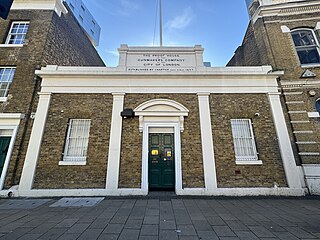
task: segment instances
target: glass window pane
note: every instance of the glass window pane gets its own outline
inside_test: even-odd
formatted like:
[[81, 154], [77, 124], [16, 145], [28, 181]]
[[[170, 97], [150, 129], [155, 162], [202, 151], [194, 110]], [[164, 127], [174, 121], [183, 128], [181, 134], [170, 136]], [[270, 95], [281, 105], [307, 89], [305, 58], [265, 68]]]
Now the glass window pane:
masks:
[[13, 79], [15, 71], [15, 68], [0, 68], [0, 97], [7, 97], [10, 87], [10, 85]]
[[29, 26], [29, 23], [13, 23], [13, 26], [10, 32], [8, 37], [7, 44], [23, 44], [25, 39], [26, 34]]
[[315, 45], [315, 40], [313, 36], [312, 31], [308, 30], [300, 30], [292, 33], [293, 41], [294, 39], [295, 46], [306, 46]]
[[320, 99], [316, 101], [316, 109], [320, 114]]
[[315, 64], [320, 63], [320, 57], [318, 48], [317, 43], [312, 30], [298, 30], [292, 32], [292, 36], [299, 58], [301, 64]]
[[320, 63], [320, 58], [318, 50], [315, 48], [311, 49], [305, 50], [298, 50], [298, 54], [301, 64], [305, 64]]

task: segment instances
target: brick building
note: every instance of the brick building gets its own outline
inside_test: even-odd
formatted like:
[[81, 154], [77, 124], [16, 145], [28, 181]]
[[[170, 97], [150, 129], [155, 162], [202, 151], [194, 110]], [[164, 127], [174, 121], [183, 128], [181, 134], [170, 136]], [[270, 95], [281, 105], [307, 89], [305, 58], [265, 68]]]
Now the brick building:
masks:
[[154, 190], [170, 190], [179, 195], [284, 195], [299, 196], [305, 193], [301, 179], [299, 169], [296, 165], [281, 105], [277, 82], [277, 78], [282, 75], [283, 71], [272, 71], [271, 66], [249, 67], [205, 67], [203, 61], [203, 48], [199, 45], [192, 47], [129, 47], [123, 44], [119, 49], [119, 65], [115, 67], [69, 67], [49, 65], [35, 72], [43, 80], [31, 135], [19, 186], [5, 191], [16, 196], [42, 197], [55, 196], [94, 196], [145, 195]]
[[320, 1], [316, 0], [252, 0], [247, 2], [250, 18], [250, 22], [242, 44], [236, 51], [228, 66], [232, 66], [263, 65], [268, 64], [272, 66], [274, 70], [279, 70], [284, 71], [284, 75], [279, 76], [278, 83], [281, 90], [282, 106], [285, 111], [285, 115], [295, 156], [296, 163], [304, 174], [307, 185], [312, 194], [320, 194], [320, 86], [320, 8]]
[[35, 70], [47, 65], [48, 64], [56, 64], [66, 66], [104, 66], [103, 62], [97, 53], [95, 48], [89, 38], [72, 13], [67, 5], [60, 0], [48, 0], [40, 2], [31, 0], [15, 0], [7, 20], [0, 19], [0, 104], [0, 145], [1, 149], [0, 160], [0, 189], [7, 189], [19, 184], [22, 169], [33, 124], [38, 101], [38, 93], [40, 90], [41, 79], [35, 74]]

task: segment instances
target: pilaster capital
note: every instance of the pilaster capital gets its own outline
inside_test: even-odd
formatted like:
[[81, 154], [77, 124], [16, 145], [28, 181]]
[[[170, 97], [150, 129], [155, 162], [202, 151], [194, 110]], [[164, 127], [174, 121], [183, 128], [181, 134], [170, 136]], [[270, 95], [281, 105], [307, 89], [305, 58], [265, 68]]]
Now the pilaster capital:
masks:
[[199, 92], [197, 93], [198, 97], [205, 97], [210, 96], [210, 93], [208, 92]]

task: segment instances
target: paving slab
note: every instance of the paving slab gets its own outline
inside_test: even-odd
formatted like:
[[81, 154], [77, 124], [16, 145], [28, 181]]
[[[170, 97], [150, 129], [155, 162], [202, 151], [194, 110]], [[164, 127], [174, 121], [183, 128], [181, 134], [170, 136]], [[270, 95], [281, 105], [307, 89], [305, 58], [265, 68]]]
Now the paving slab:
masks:
[[159, 226], [157, 225], [142, 225], [142, 227], [140, 233], [141, 236], [158, 236], [159, 234]]
[[54, 204], [50, 205], [50, 207], [91, 207], [97, 204], [103, 200], [104, 198], [99, 197], [101, 198], [94, 197], [96, 198], [63, 198], [55, 202]]
[[13, 209], [33, 209], [37, 208], [42, 205], [52, 200], [50, 199], [9, 199], [11, 200], [6, 200], [2, 203], [0, 205], [0, 209], [6, 209], [4, 210]]
[[131, 229], [124, 229], [121, 233], [118, 239], [119, 240], [138, 240], [139, 238], [139, 230]]
[[96, 198], [91, 202], [87, 202], [88, 198], [36, 199], [6, 199], [0, 200], [0, 238], [25, 240], [40, 239], [55, 239], [66, 240], [70, 239], [91, 240], [99, 239], [122, 240], [190, 240], [196, 239], [207, 240], [231, 240], [235, 239], [246, 240], [275, 239], [279, 240], [314, 239], [320, 239], [320, 197], [290, 198], [221, 198], [205, 198], [168, 196], [162, 195], [158, 198], [154, 197], [132, 198], [115, 198], [106, 199]]

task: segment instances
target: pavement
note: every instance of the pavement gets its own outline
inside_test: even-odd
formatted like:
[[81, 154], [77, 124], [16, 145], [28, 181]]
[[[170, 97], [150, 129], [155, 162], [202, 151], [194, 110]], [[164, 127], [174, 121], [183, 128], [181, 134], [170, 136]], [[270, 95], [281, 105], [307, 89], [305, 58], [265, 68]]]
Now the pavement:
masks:
[[21, 240], [40, 239], [66, 239], [147, 240], [209, 240], [264, 239], [268, 240], [277, 239], [320, 239], [320, 197], [286, 198], [183, 198], [172, 195], [163, 195], [137, 198], [79, 198], [45, 199], [0, 199], [0, 239], [17, 239]]

